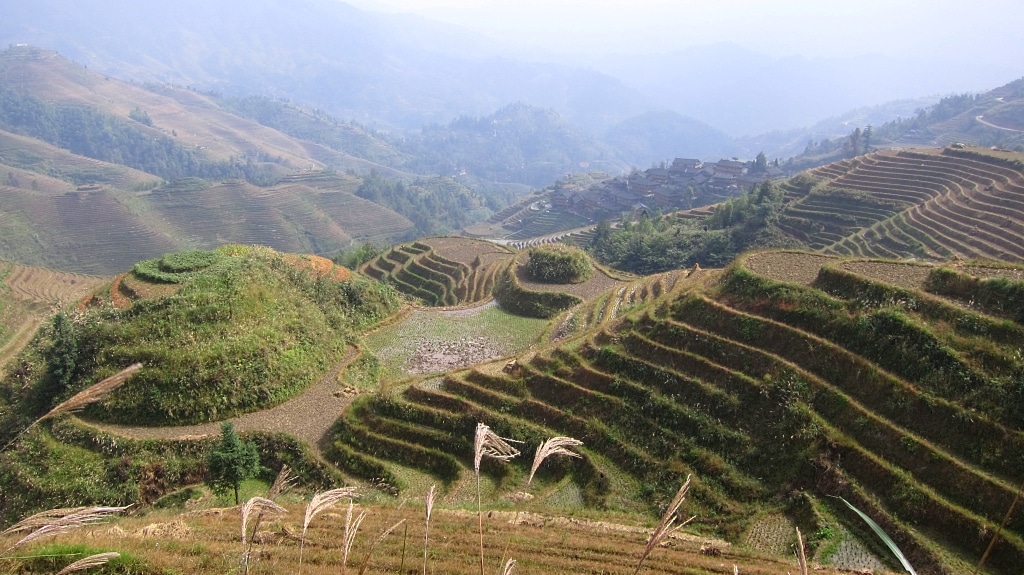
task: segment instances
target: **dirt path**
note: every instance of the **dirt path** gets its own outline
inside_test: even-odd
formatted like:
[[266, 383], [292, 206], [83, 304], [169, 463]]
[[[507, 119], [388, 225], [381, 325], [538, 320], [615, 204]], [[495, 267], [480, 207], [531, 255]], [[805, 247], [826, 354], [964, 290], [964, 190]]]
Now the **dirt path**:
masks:
[[1022, 130], [1006, 127], [997, 125], [983, 119], [984, 116], [980, 115], [975, 117], [975, 120], [982, 124], [992, 128], [1007, 131], [1019, 133], [1024, 131]]
[[[272, 408], [239, 416], [228, 420], [234, 424], [235, 429], [242, 432], [251, 431], [284, 432], [306, 441], [316, 453], [320, 454], [320, 443], [333, 423], [341, 413], [355, 398], [355, 393], [341, 394], [337, 376], [362, 353], [351, 346], [340, 361], [316, 383], [291, 400]], [[83, 421], [84, 424], [108, 433], [132, 439], [151, 440], [191, 439], [219, 435], [221, 422], [182, 426], [151, 427], [114, 425]]]

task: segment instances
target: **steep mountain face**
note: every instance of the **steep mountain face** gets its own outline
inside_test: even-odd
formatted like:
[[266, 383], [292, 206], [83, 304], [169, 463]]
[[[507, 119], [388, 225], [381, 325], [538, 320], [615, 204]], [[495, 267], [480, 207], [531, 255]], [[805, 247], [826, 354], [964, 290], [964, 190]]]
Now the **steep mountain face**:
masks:
[[596, 72], [553, 65], [529, 64], [505, 58], [485, 40], [458, 29], [415, 18], [381, 16], [363, 12], [339, 1], [303, 0], [296, 2], [206, 2], [190, 0], [169, 4], [90, 0], [69, 5], [53, 0], [20, 5], [7, 13], [0, 27], [0, 42], [49, 46], [86, 65], [120, 77], [152, 82], [173, 82], [232, 94], [281, 96], [326, 109], [337, 116], [413, 129], [430, 122], [446, 122], [461, 113], [481, 115], [517, 99], [557, 110], [591, 129], [598, 129], [642, 110], [642, 98], [613, 78]]

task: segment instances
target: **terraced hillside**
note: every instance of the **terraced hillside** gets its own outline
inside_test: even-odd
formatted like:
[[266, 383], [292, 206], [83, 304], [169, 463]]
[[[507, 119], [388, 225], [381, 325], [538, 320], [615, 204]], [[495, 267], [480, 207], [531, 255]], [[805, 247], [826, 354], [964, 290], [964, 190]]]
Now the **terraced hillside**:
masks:
[[[637, 500], [659, 509], [688, 472], [698, 478], [687, 510], [697, 515], [694, 530], [734, 541], [751, 538], [766, 510], [781, 510], [804, 529], [824, 564], [844, 545], [847, 531], [870, 541], [858, 518], [830, 496], [843, 496], [885, 527], [921, 573], [964, 573], [978, 563], [1011, 505], [1024, 474], [1023, 361], [1024, 326], [984, 314], [892, 278], [934, 273], [934, 269], [892, 270], [877, 262], [860, 262], [813, 254], [770, 252], [751, 254], [723, 272], [679, 285], [613, 323], [602, 323], [503, 372], [499, 366], [480, 366], [409, 386], [402, 393], [359, 400], [336, 426], [332, 458], [348, 471], [396, 482], [412, 467], [441, 479], [457, 492], [472, 473], [472, 433], [477, 421], [488, 422], [498, 433], [534, 444], [551, 435], [568, 435], [584, 440], [584, 459], [559, 463], [541, 475], [536, 492], [578, 505], [617, 508]], [[1024, 562], [1024, 515], [1012, 512], [986, 559], [987, 573], [1017, 573]], [[528, 470], [526, 462], [483, 469], [496, 496], [516, 490]], [[1021, 270], [991, 268], [1009, 278]]]
[[0, 257], [10, 261], [89, 274], [112, 275], [132, 266], [135, 262], [182, 249], [212, 249], [227, 243], [263, 244], [285, 252], [333, 253], [359, 242], [389, 243], [407, 239], [415, 224], [395, 211], [355, 195], [363, 180], [354, 174], [374, 170], [400, 179], [412, 176], [282, 132], [232, 112], [218, 97], [174, 86], [143, 86], [114, 80], [69, 61], [54, 52], [24, 45], [1, 52], [0, 145]]
[[782, 230], [806, 243], [810, 248], [837, 255], [888, 258], [916, 257], [942, 261], [952, 257], [1024, 262], [1024, 156], [971, 148], [947, 148], [940, 150], [890, 151], [877, 152], [814, 169], [809, 174], [820, 179], [816, 182], [803, 175], [784, 184], [789, 202], [777, 223]]
[[363, 266], [361, 272], [380, 281], [392, 284], [397, 290], [410, 297], [419, 299], [428, 306], [454, 306], [476, 303], [490, 298], [499, 273], [512, 260], [513, 252], [494, 243], [464, 238], [439, 238], [424, 238], [415, 242], [396, 246]]
[[[98, 183], [74, 186], [61, 179], [42, 177], [30, 170], [13, 170], [6, 181], [0, 181], [0, 254], [14, 261], [90, 274], [110, 275], [131, 267], [135, 262], [185, 248], [212, 248], [226, 243], [261, 244], [284, 252], [331, 253], [359, 241], [387, 243], [407, 236], [414, 224], [396, 212], [354, 195], [359, 178], [323, 172], [312, 172], [285, 177], [277, 186], [261, 187], [235, 180], [209, 184], [192, 178], [164, 184], [144, 173], [70, 154], [44, 144], [20, 150], [37, 153], [39, 163], [52, 163], [75, 174], [57, 174], [64, 178], [80, 178]], [[141, 186], [147, 191], [133, 191]]]
[[15, 356], [32, 337], [42, 321], [57, 309], [74, 305], [107, 280], [103, 278], [22, 265], [0, 261], [0, 374], [9, 359]]

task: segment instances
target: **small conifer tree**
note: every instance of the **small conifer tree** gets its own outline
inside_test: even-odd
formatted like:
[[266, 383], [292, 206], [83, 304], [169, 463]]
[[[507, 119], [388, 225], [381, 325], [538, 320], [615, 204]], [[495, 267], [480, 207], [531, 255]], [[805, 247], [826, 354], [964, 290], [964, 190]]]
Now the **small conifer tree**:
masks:
[[240, 504], [239, 489], [242, 482], [258, 473], [260, 469], [258, 449], [253, 441], [242, 441], [230, 422], [223, 422], [221, 427], [222, 433], [220, 441], [210, 453], [207, 459], [207, 473], [206, 484], [217, 493], [223, 493], [233, 489], [235, 505]]

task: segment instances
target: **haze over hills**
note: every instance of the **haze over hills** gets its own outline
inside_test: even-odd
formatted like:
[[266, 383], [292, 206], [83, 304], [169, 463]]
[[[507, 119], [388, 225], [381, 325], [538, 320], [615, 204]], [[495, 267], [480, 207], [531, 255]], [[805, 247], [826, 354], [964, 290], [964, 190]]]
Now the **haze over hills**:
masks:
[[[68, 6], [52, 0], [13, 5], [0, 25], [0, 44], [28, 43], [57, 50], [73, 60], [116, 77], [144, 82], [171, 83], [237, 96], [259, 95], [284, 98], [374, 127], [409, 132], [431, 124], [444, 125], [461, 116], [482, 117], [515, 102], [552, 110], [592, 134], [602, 136], [614, 125], [614, 136], [633, 118], [642, 124], [649, 113], [672, 111], [688, 123], [702, 123], [735, 137], [743, 135], [771, 145], [776, 139], [755, 137], [771, 130], [801, 129], [856, 108], [892, 100], [987, 89], [1009, 80], [1021, 73], [990, 58], [984, 66], [968, 61], [885, 54], [843, 58], [776, 57], [726, 43], [642, 56], [595, 55], [576, 59], [525, 51], [517, 45], [495, 41], [467, 29], [411, 15], [368, 12], [334, 0], [303, 0], [285, 5], [267, 0], [241, 5], [190, 0], [170, 6], [155, 2], [141, 11], [136, 3], [89, 0]], [[729, 142], [720, 134], [689, 130], [675, 133], [683, 150], [674, 154], [626, 158], [639, 167], [677, 155], [753, 157], [760, 150], [775, 158], [792, 152], [786, 146], [752, 150], [749, 141]], [[849, 130], [822, 132], [821, 126], [796, 140], [838, 136]], [[657, 144], [645, 141], [636, 151], [647, 153], [659, 152]], [[878, 121], [894, 120], [898, 115], [883, 115]]]

